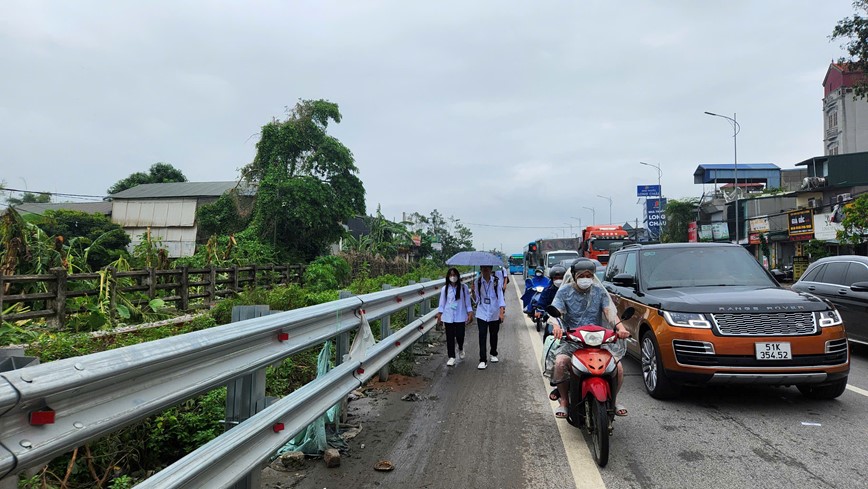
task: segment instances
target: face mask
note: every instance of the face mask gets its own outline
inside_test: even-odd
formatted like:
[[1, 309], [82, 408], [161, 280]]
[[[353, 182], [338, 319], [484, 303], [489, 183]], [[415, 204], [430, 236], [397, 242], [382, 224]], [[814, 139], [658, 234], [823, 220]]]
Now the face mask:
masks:
[[538, 277], [542, 277], [543, 275], [543, 273], [536, 273], [535, 275]]
[[589, 278], [581, 278], [576, 281], [577, 286], [581, 289], [588, 289], [593, 283], [593, 279]]
[[555, 287], [560, 287], [562, 285], [563, 281], [562, 279], [556, 279], [558, 280], [554, 280], [554, 283]]
[[450, 282], [453, 283], [457, 283], [459, 279], [458, 277], [454, 276], [450, 276], [449, 279]]

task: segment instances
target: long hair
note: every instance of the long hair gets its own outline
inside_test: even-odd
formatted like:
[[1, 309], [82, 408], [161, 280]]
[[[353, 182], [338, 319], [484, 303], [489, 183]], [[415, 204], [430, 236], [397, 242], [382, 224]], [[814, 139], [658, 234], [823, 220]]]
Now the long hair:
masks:
[[[445, 279], [445, 286], [447, 287], [453, 284], [449, 280], [449, 276], [453, 273], [459, 277], [459, 281], [455, 285], [456, 287], [455, 298], [457, 302], [460, 298], [460, 294], [462, 287], [460, 280], [461, 273], [455, 268], [453, 267], [448, 269]], [[449, 289], [444, 289], [445, 294]]]

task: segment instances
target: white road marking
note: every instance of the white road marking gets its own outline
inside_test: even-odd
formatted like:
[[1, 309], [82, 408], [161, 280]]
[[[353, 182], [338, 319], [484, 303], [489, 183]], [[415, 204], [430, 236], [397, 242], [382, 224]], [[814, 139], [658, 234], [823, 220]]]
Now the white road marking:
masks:
[[847, 389], [858, 394], [868, 397], [868, 390], [863, 389], [848, 384], [845, 389]]
[[[563, 443], [576, 489], [606, 489], [603, 481], [598, 467], [595, 462], [581, 431], [562, 419], [555, 419]], [[540, 361], [542, 353], [542, 344], [539, 333], [535, 330], [535, 324], [522, 312], [531, 344], [535, 354], [545, 392], [549, 392], [551, 388], [547, 379], [542, 376], [542, 366]], [[516, 292], [520, 299], [522, 293], [519, 282], [514, 280]], [[559, 403], [555, 401], [550, 401], [552, 413], [554, 419], [554, 410], [558, 407]]]

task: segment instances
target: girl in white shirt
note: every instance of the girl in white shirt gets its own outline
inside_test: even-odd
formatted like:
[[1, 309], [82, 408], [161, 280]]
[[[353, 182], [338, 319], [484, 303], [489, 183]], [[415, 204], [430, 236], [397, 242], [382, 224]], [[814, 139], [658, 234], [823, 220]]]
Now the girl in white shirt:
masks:
[[460, 282], [460, 274], [456, 268], [450, 268], [447, 272], [444, 286], [441, 290], [437, 316], [437, 320], [443, 322], [445, 326], [448, 358], [446, 366], [454, 366], [456, 358], [455, 346], [457, 342], [459, 358], [463, 359], [465, 355], [463, 349], [465, 334], [465, 325], [470, 323], [473, 318], [473, 311], [471, 303], [469, 288]]

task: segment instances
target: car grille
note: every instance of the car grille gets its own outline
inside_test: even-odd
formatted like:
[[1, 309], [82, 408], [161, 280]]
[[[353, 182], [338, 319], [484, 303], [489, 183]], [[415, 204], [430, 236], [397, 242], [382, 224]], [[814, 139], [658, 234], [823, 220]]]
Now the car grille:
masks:
[[815, 334], [817, 330], [813, 312], [796, 312], [788, 313], [782, 312], [780, 313], [715, 314], [711, 315], [720, 334], [726, 336], [794, 336]]
[[848, 349], [848, 342], [846, 338], [842, 339], [832, 340], [826, 341], [826, 353], [839, 353], [843, 352], [846, 353]]
[[706, 367], [726, 367], [759, 368], [800, 367], [815, 367], [839, 365], [847, 363], [847, 350], [839, 352], [820, 355], [798, 355], [790, 360], [758, 360], [752, 356], [734, 356], [699, 354], [692, 354], [676, 351], [676, 360], [682, 365]]

